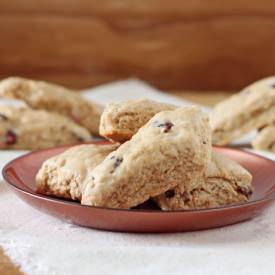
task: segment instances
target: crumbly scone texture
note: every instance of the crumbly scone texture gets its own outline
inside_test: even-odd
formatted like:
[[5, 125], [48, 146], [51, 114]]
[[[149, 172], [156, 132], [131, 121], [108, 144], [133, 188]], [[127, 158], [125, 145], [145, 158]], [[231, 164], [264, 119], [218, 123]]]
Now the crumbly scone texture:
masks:
[[250, 85], [237, 94], [217, 104], [210, 114], [210, 121], [212, 132], [212, 141], [216, 144], [227, 144], [254, 129], [257, 129], [275, 120], [275, 77], [268, 77]]
[[51, 113], [43, 110], [35, 110], [24, 107], [6, 106], [0, 105], [0, 149], [40, 149], [69, 144], [74, 144], [91, 140], [91, 135], [86, 129], [75, 123], [66, 117], [55, 113]]
[[0, 97], [14, 99], [22, 100], [33, 109], [42, 109], [58, 113], [68, 117], [78, 124], [88, 129], [93, 134], [98, 135], [99, 129], [99, 122], [102, 111], [102, 107], [96, 104], [86, 100], [77, 93], [64, 87], [46, 82], [31, 80], [19, 77], [10, 77], [0, 82]]
[[113, 103], [108, 104], [104, 110], [100, 122], [100, 135], [110, 140], [118, 142], [123, 142], [128, 140], [144, 125], [157, 113], [162, 111], [169, 110], [173, 110], [177, 108], [176, 106], [169, 104], [162, 103], [146, 99], [140, 99], [138, 100], [131, 100]]
[[208, 116], [195, 107], [178, 108], [173, 111], [164, 111], [157, 114], [152, 118], [133, 136], [131, 140], [126, 142], [115, 151], [108, 155], [103, 162], [96, 167], [91, 173], [91, 177], [86, 186], [82, 198], [82, 204], [88, 205], [128, 209], [142, 203], [151, 197], [156, 196], [178, 185], [188, 178], [191, 178], [197, 174], [202, 172], [210, 158], [211, 146], [211, 137]]
[[251, 184], [252, 178], [251, 174], [244, 168], [237, 163], [218, 153], [213, 152], [211, 160], [202, 176], [192, 179], [191, 182], [187, 182], [158, 196], [154, 198], [162, 210], [198, 209], [211, 208], [245, 202], [249, 199], [252, 193], [253, 189]]
[[268, 151], [275, 152], [275, 126], [274, 124], [270, 124], [272, 125], [269, 125], [260, 130], [260, 131], [256, 137], [252, 142], [252, 145], [255, 149]]
[[103, 161], [106, 156], [117, 148], [119, 144], [109, 144], [99, 145], [92, 144], [88, 145], [81, 145], [75, 146], [45, 161], [42, 165], [36, 176], [36, 184], [37, 192], [48, 195], [53, 195], [59, 197], [80, 201], [81, 199], [82, 191], [91, 172], [97, 165]]

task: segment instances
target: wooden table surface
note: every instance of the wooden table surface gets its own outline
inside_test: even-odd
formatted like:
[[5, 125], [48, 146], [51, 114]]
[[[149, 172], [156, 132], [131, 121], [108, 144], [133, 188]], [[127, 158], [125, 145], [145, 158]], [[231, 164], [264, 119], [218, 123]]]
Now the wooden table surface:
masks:
[[[231, 93], [227, 92], [219, 92], [215, 91], [215, 92], [186, 91], [174, 91], [170, 94], [189, 100], [191, 100], [197, 103], [210, 106], [223, 99], [229, 95]], [[4, 253], [0, 246], [0, 274], [7, 275], [17, 275], [22, 274], [17, 266], [13, 263], [11, 261]]]

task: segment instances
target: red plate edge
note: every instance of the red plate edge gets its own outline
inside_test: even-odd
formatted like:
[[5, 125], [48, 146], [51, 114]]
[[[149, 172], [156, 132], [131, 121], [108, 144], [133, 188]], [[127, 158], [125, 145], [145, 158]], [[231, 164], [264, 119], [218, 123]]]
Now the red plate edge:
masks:
[[[105, 230], [129, 232], [175, 232], [199, 230], [212, 228], [231, 224], [252, 218], [260, 213], [266, 208], [271, 205], [275, 196], [275, 183], [270, 183], [269, 193], [261, 198], [240, 204], [216, 208], [191, 210], [166, 211], [150, 210], [136, 210], [112, 209], [101, 207], [84, 206], [76, 202], [64, 200], [32, 193], [19, 187], [10, 179], [9, 170], [16, 162], [27, 159], [36, 155], [40, 155], [46, 152], [65, 149], [71, 146], [62, 146], [60, 147], [31, 152], [17, 158], [5, 165], [2, 172], [5, 180], [13, 189], [19, 197], [32, 206], [44, 212], [79, 225]], [[250, 152], [219, 146], [214, 146], [215, 150], [222, 151], [228, 155], [228, 153], [241, 154], [252, 157], [266, 163], [275, 170], [275, 163], [271, 160]], [[106, 142], [93, 142], [97, 144], [106, 144]], [[274, 175], [275, 180], [275, 171]]]

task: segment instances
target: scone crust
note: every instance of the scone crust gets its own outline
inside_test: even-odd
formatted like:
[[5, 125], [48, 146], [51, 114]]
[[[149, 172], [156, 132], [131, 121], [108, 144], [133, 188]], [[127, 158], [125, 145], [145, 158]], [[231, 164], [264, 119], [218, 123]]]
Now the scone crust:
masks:
[[48, 195], [53, 195], [59, 197], [80, 201], [81, 199], [82, 191], [86, 183], [86, 180], [91, 172], [98, 164], [102, 162], [107, 155], [119, 146], [116, 144], [98, 145], [90, 144], [85, 144], [72, 147], [64, 152], [53, 157], [45, 161], [42, 165], [36, 176], [36, 184], [37, 192]]
[[110, 140], [122, 143], [128, 140], [145, 124], [157, 113], [166, 110], [172, 110], [176, 108], [176, 106], [169, 104], [162, 103], [146, 99], [141, 99], [137, 100], [131, 100], [120, 102], [112, 103], [108, 104], [104, 110], [100, 120], [100, 135]]
[[217, 104], [210, 114], [210, 122], [212, 130], [212, 135], [213, 143], [223, 145], [229, 143], [254, 129], [257, 129], [275, 120], [275, 77], [269, 77], [252, 84], [244, 89], [239, 93]]
[[237, 163], [218, 153], [213, 152], [212, 157], [204, 173], [196, 178], [194, 178], [189, 182], [185, 182], [184, 184], [173, 189], [168, 192], [154, 198], [162, 210], [200, 209], [205, 208], [210, 208], [246, 202], [251, 196], [253, 189], [251, 185], [252, 177], [248, 171]]
[[252, 145], [254, 149], [275, 152], [275, 126], [274, 124], [270, 124], [272, 125], [269, 125], [260, 130], [260, 131], [256, 137], [252, 142]]
[[190, 178], [204, 169], [210, 157], [211, 143], [210, 130], [208, 120], [208, 116], [204, 114], [196, 107], [186, 107], [177, 109], [173, 111], [164, 111], [157, 114], [152, 118], [133, 136], [131, 140], [126, 142], [115, 151], [106, 157], [104, 161], [93, 170], [91, 178], [84, 191], [82, 199], [82, 203], [88, 205], [109, 207], [112, 208], [130, 208], [142, 203], [148, 199], [164, 192], [169, 189], [178, 185], [187, 178]]
[[23, 107], [7, 106], [0, 105], [0, 149], [42, 149], [57, 146], [59, 145], [74, 144], [91, 140], [91, 134], [86, 129], [75, 123], [66, 117], [55, 113], [51, 113], [43, 110], [35, 110]]
[[93, 134], [98, 135], [100, 116], [102, 112], [102, 107], [84, 99], [76, 92], [61, 86], [41, 81], [36, 81], [18, 77], [11, 77], [0, 81], [0, 97], [14, 99], [22, 100], [33, 109], [43, 109], [49, 111], [58, 113], [68, 117], [89, 130]]

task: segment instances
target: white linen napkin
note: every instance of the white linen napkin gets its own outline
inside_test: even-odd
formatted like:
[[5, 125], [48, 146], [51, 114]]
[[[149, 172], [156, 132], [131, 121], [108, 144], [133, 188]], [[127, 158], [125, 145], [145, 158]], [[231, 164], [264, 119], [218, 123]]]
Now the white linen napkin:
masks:
[[[3, 182], [0, 182], [0, 244], [13, 261], [20, 265], [22, 271], [27, 274], [36, 275], [107, 274], [190, 274], [194, 275], [201, 274], [273, 274], [275, 270], [274, 254], [275, 250], [275, 210], [274, 206], [260, 216], [252, 220], [242, 223], [217, 229], [187, 233], [165, 234], [136, 234], [105, 232], [76, 226], [59, 220], [30, 207], [13, 194]], [[181, 105], [185, 105], [190, 103], [162, 93], [138, 80], [127, 80], [102, 86], [85, 91], [84, 96], [103, 104], [112, 101], [135, 98], [145, 97], [160, 101]], [[16, 151], [1, 151], [0, 156], [1, 165], [23, 152]], [[274, 154], [267, 154], [271, 158], [275, 159]]]

